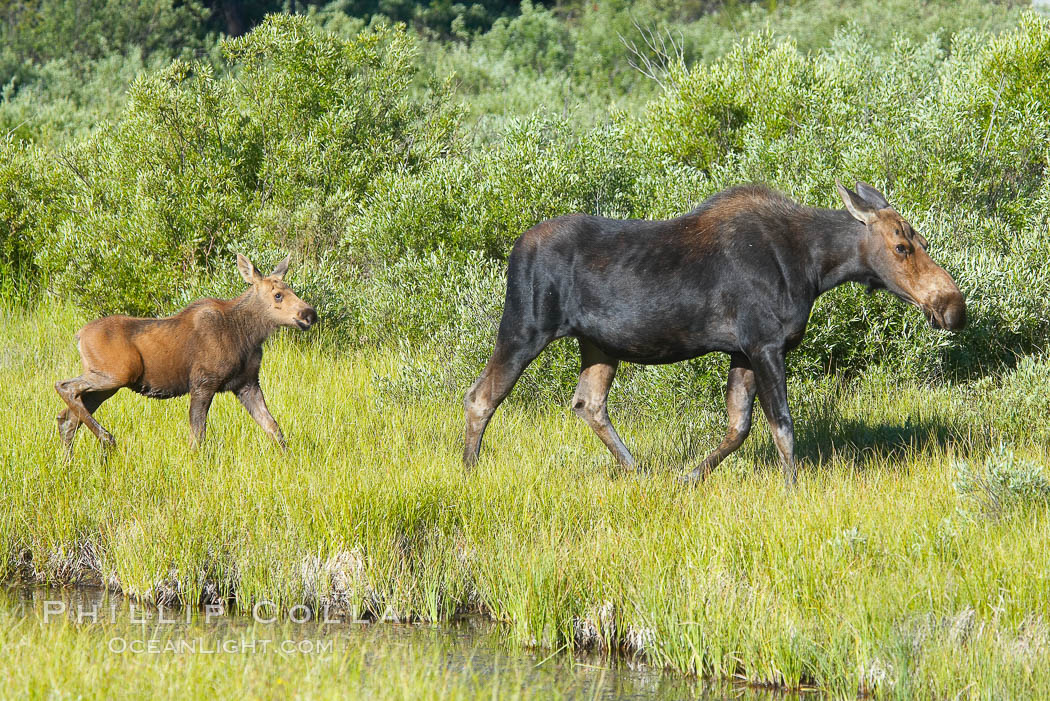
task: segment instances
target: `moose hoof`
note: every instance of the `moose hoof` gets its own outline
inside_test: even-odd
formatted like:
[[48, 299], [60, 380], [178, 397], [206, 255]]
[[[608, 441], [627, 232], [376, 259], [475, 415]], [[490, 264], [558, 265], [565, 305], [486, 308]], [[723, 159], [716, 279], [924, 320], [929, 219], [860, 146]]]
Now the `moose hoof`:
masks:
[[100, 437], [100, 440], [105, 448], [110, 449], [115, 448], [116, 442], [114, 438], [111, 434], [107, 432], [103, 432]]
[[694, 486], [704, 482], [710, 473], [711, 471], [698, 467], [685, 474], [678, 477], [678, 481], [683, 485]]
[[621, 462], [616, 464], [616, 469], [626, 475], [632, 475], [640, 477], [650, 476], [652, 471], [649, 467], [636, 462], [627, 463]]

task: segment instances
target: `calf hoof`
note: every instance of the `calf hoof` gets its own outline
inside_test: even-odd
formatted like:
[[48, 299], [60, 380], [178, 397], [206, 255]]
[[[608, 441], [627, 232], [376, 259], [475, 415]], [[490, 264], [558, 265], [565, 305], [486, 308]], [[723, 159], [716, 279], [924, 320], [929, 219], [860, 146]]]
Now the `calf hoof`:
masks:
[[100, 441], [107, 450], [115, 448], [116, 442], [113, 436], [109, 432], [103, 431], [100, 437]]
[[64, 424], [60, 422], [59, 427], [60, 438], [63, 444], [67, 449], [71, 449], [74, 436], [74, 433], [67, 428]]

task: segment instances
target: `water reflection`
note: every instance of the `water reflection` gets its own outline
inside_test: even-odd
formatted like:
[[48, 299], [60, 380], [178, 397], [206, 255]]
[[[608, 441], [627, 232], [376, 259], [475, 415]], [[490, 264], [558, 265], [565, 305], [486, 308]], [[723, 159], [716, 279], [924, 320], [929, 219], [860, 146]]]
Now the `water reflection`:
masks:
[[516, 674], [529, 689], [549, 689], [553, 696], [609, 701], [639, 699], [741, 699], [750, 700], [782, 698], [782, 694], [735, 685], [706, 683], [618, 657], [578, 656], [547, 651], [526, 651], [506, 644], [499, 626], [481, 617], [469, 617], [450, 624], [410, 624], [306, 620], [305, 612], [288, 611], [277, 615], [276, 608], [256, 610], [256, 616], [224, 615], [218, 610], [162, 609], [135, 604], [124, 597], [96, 587], [57, 588], [17, 586], [0, 589], [0, 606], [49, 623], [65, 619], [94, 633], [103, 631], [102, 642], [118, 653], [169, 654], [247, 654], [271, 652], [307, 654], [331, 652], [335, 647], [351, 644], [387, 658], [422, 650], [439, 659], [449, 673], [477, 676]]

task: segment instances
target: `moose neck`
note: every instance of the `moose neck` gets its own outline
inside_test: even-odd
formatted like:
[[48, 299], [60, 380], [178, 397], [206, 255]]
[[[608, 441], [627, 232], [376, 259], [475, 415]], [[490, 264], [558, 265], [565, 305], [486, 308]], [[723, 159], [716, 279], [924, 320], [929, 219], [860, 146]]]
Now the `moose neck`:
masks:
[[230, 328], [236, 342], [245, 348], [250, 349], [260, 346], [276, 329], [276, 325], [271, 322], [256, 288], [252, 286], [244, 293], [231, 301], [231, 305], [228, 315], [230, 322]]
[[806, 239], [812, 243], [810, 249], [814, 266], [813, 271], [818, 292], [820, 294], [847, 282], [870, 283], [876, 275], [865, 261], [862, 251], [862, 244], [867, 234], [867, 228], [844, 210], [812, 209], [803, 226]]

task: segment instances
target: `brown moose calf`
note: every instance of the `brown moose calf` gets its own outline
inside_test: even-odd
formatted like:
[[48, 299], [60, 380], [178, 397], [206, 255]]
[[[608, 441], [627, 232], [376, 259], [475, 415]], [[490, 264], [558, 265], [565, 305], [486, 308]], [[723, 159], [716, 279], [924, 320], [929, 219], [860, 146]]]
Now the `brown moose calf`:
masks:
[[76, 336], [84, 372], [80, 376], [56, 383], [55, 389], [69, 407], [58, 415], [59, 432], [69, 451], [80, 423], [85, 424], [105, 446], [116, 444], [111, 434], [92, 416], [99, 406], [124, 386], [145, 396], [163, 399], [190, 394], [190, 419], [193, 442], [199, 444], [205, 438], [206, 416], [216, 392], [234, 391], [248, 412], [282, 447], [287, 447], [282, 432], [267, 408], [258, 380], [264, 340], [282, 325], [306, 330], [318, 320], [314, 308], [301, 300], [283, 280], [290, 259], [285, 258], [267, 278], [259, 274], [249, 260], [238, 253], [237, 268], [251, 288], [233, 300], [201, 299], [171, 317], [156, 319], [110, 316], [86, 324]]

